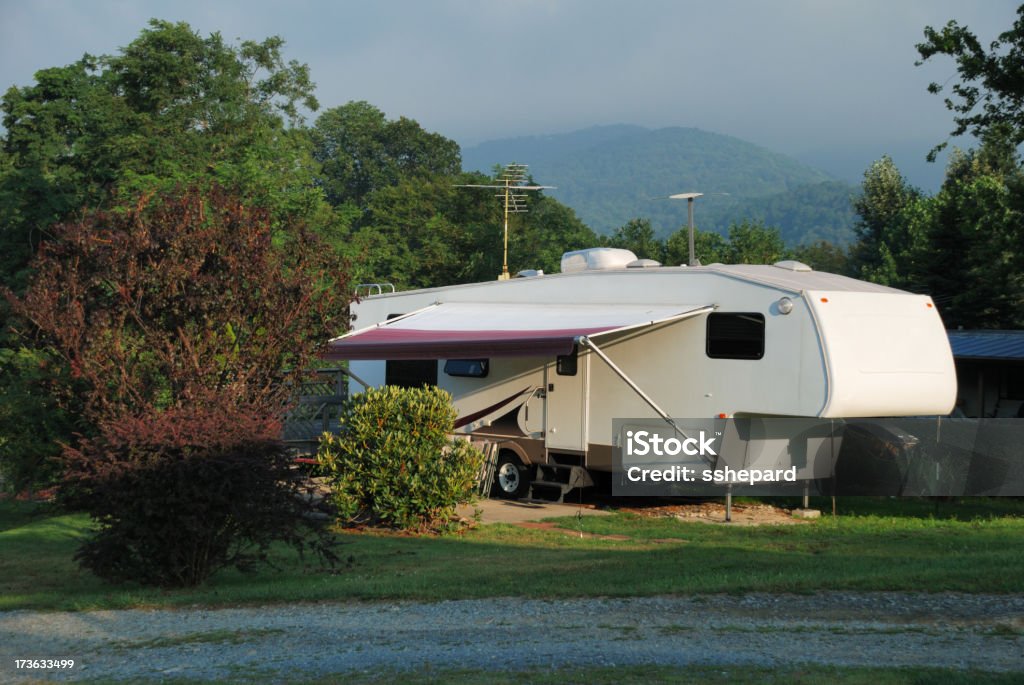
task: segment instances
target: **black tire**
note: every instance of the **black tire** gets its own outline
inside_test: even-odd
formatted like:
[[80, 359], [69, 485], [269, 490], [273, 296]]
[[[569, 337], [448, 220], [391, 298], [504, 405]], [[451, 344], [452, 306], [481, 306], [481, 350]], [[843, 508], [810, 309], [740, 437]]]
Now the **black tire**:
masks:
[[514, 452], [507, 450], [500, 452], [495, 468], [492, 496], [504, 499], [519, 499], [526, 495], [530, 487], [530, 469], [524, 465]]

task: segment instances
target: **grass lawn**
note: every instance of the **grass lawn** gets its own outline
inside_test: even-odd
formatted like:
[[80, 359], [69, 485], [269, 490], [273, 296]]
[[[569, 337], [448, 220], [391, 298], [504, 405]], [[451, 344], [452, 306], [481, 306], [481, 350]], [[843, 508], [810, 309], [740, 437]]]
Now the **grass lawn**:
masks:
[[[222, 572], [201, 589], [165, 590], [107, 585], [78, 569], [71, 559], [77, 543], [90, 527], [86, 516], [60, 514], [45, 506], [0, 501], [0, 609], [76, 609], [235, 604], [358, 599], [458, 599], [503, 596], [555, 597], [754, 592], [813, 592], [823, 590], [884, 590], [1007, 593], [1024, 591], [1024, 501], [1003, 498], [944, 502], [850, 498], [839, 500], [839, 516], [793, 526], [738, 527], [642, 517], [621, 513], [605, 517], [585, 517], [580, 524], [588, 533], [629, 536], [627, 540], [569, 537], [557, 532], [498, 525], [483, 526], [463, 534], [435, 538], [349, 532], [338, 536], [343, 564], [332, 572], [281, 549], [273, 559], [280, 568], [246, 576], [233, 571]], [[560, 521], [565, 528], [577, 528], [575, 517]], [[830, 511], [831, 504], [821, 500], [815, 505]]]

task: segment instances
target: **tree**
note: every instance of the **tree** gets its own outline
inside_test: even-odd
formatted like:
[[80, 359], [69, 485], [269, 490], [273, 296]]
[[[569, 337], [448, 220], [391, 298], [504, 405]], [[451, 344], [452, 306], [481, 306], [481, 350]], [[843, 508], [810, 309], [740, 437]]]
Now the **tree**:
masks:
[[665, 259], [665, 248], [664, 243], [656, 238], [651, 222], [647, 219], [636, 218], [631, 220], [624, 225], [616, 229], [607, 241], [608, 246], [629, 249], [641, 259], [652, 259], [660, 262]]
[[[548, 273], [555, 273], [560, 270], [561, 256], [566, 252], [598, 245], [598, 236], [580, 220], [573, 209], [551, 197], [539, 192], [529, 202], [529, 213], [517, 215], [519, 222], [510, 235], [509, 269], [512, 275], [523, 269], [541, 269]], [[480, 248], [497, 256], [497, 241], [487, 240]], [[482, 275], [485, 279], [493, 278], [500, 272], [500, 265], [496, 258], [493, 263], [499, 268], [490, 270]]]
[[314, 156], [322, 166], [321, 181], [329, 202], [334, 206], [350, 204], [364, 211], [374, 190], [396, 185], [401, 179], [438, 175], [455, 177], [461, 170], [461, 156], [458, 144], [438, 134], [425, 131], [413, 120], [404, 117], [388, 122], [383, 112], [367, 102], [360, 101], [327, 110], [317, 120], [311, 134], [314, 146]]
[[1024, 328], [1024, 255], [1019, 246], [1024, 243], [1024, 171], [1014, 145], [1009, 139], [989, 136], [978, 150], [953, 151], [942, 188], [935, 196], [928, 197], [908, 185], [889, 158], [883, 158], [866, 171], [862, 195], [854, 205], [861, 218], [857, 226], [860, 241], [850, 249], [851, 272], [858, 277], [906, 290], [927, 292], [935, 299], [947, 327], [1002, 328]]
[[23, 334], [56, 351], [84, 389], [84, 414], [96, 433], [63, 451], [67, 470], [61, 494], [67, 504], [87, 510], [99, 524], [98, 532], [84, 543], [77, 558], [97, 573], [112, 580], [132, 577], [158, 584], [195, 584], [228, 562], [245, 567], [258, 560], [274, 539], [302, 546], [290, 459], [280, 440], [280, 419], [296, 384], [329, 338], [346, 329], [349, 283], [314, 237], [300, 226], [293, 227], [289, 240], [275, 244], [270, 210], [246, 207], [237, 196], [216, 187], [140, 197], [134, 207], [115, 212], [91, 211], [79, 220], [56, 226], [32, 264], [33, 276], [23, 296], [5, 292], [14, 313], [34, 326]]
[[[339, 225], [314, 182], [316, 170], [308, 138], [301, 127], [300, 107], [317, 108], [307, 66], [282, 58], [283, 41], [276, 37], [230, 45], [218, 34], [202, 37], [185, 24], [155, 20], [118, 54], [96, 57], [87, 54], [75, 64], [39, 70], [32, 85], [8, 90], [0, 103], [4, 127], [0, 160], [0, 283], [22, 293], [30, 278], [29, 258], [53, 235], [53, 225], [80, 221], [85, 210], [131, 211], [139, 196], [189, 186], [211, 187], [215, 183], [232, 189], [248, 206], [264, 208], [280, 243], [288, 241], [289, 228], [299, 224], [330, 238], [336, 252]], [[30, 454], [42, 459], [54, 451], [54, 442], [71, 442], [71, 429], [89, 434], [89, 422], [77, 414], [80, 408], [65, 383], [68, 373], [46, 351], [9, 335], [7, 324], [0, 336], [0, 413], [15, 420], [22, 430], [9, 434], [0, 456], [9, 467], [16, 458], [21, 472], [47, 473], [46, 468], [28, 468]], [[4, 303], [0, 302], [0, 319], [10, 319]], [[63, 413], [67, 422], [50, 420]]]
[[[370, 195], [366, 211], [351, 232], [349, 247], [360, 278], [373, 282], [386, 281], [401, 287], [430, 287], [490, 279], [497, 273], [492, 266], [495, 261], [500, 272], [501, 253], [493, 249], [498, 243], [486, 240], [499, 229], [501, 219], [498, 207], [491, 194], [467, 192], [457, 187], [458, 178], [442, 176], [402, 179], [394, 185], [381, 187]], [[478, 177], [469, 177], [472, 182], [480, 182]]]
[[152, 20], [148, 29], [115, 56], [86, 56], [72, 65], [40, 70], [32, 86], [8, 89], [2, 101], [6, 171], [0, 179], [0, 270], [4, 283], [20, 287], [28, 275], [23, 271], [36, 245], [47, 237], [50, 225], [67, 219], [84, 207], [105, 208], [117, 206], [125, 196], [191, 184], [217, 182], [241, 193], [250, 203], [270, 208], [277, 227], [299, 220], [310, 225], [314, 217], [324, 220], [322, 197], [313, 185], [314, 167], [306, 137], [292, 126], [302, 122], [298, 107], [317, 108], [307, 66], [282, 59], [283, 40], [275, 37], [228, 46], [217, 32], [204, 39], [186, 24]]
[[730, 225], [728, 233], [728, 263], [741, 264], [772, 264], [784, 258], [785, 254], [785, 246], [778, 229], [766, 226], [761, 222], [744, 221], [738, 224]]
[[87, 384], [87, 415], [98, 418], [128, 414], [141, 407], [163, 408], [201, 404], [208, 398], [234, 397], [241, 404], [264, 407], [271, 415], [283, 406], [293, 374], [300, 373], [325, 341], [345, 328], [348, 285], [344, 270], [338, 271], [313, 236], [297, 225], [289, 242], [274, 244], [269, 210], [245, 207], [236, 196], [216, 186], [210, 190], [190, 189], [174, 194], [141, 197], [134, 208], [117, 212], [93, 211], [76, 221], [54, 227], [55, 239], [44, 244], [34, 263], [34, 276], [23, 297], [6, 293], [15, 313], [33, 324], [38, 340], [52, 347], [66, 361], [73, 375]]
[[[694, 241], [696, 258], [704, 265], [716, 263], [725, 263], [729, 260], [727, 240], [721, 234], [711, 231], [703, 231], [695, 229]], [[689, 227], [684, 227], [670, 235], [666, 241], [665, 254], [665, 264], [670, 266], [685, 265], [689, 263]]]
[[808, 265], [815, 270], [845, 275], [849, 275], [850, 265], [849, 255], [843, 248], [827, 241], [821, 240], [810, 244], [798, 246], [791, 251], [792, 258]]
[[978, 150], [953, 154], [943, 186], [937, 195], [929, 200], [925, 214], [927, 245], [920, 260], [920, 280], [936, 301], [947, 327], [990, 328], [1024, 328], [1024, 222], [1024, 173], [1015, 150], [1008, 141], [997, 141], [990, 138]]
[[5, 380], [0, 386], [0, 425], [5, 426], [0, 436], [0, 479], [6, 489], [13, 493], [29, 492], [58, 482], [61, 471], [59, 457], [61, 450], [59, 441], [68, 442], [73, 433], [88, 433], [90, 427], [77, 420], [81, 413], [81, 403], [74, 391], [75, 386], [59, 356], [51, 350], [13, 344], [9, 347], [0, 347], [0, 374]]
[[[936, 55], [947, 55], [955, 60], [960, 81], [952, 85], [952, 96], [944, 99], [945, 106], [954, 113], [955, 127], [951, 135], [956, 136], [969, 132], [982, 140], [992, 135], [1007, 137], [1015, 147], [1024, 142], [1024, 42], [1024, 4], [1017, 9], [1017, 17], [1011, 29], [1004, 32], [985, 49], [974, 33], [951, 20], [940, 31], [928, 26], [924, 29], [925, 42], [915, 45], [921, 57], [917, 64], [922, 64]], [[929, 92], [937, 94], [943, 92], [944, 85], [933, 82], [928, 87]], [[944, 141], [929, 152], [929, 160], [933, 161], [939, 151], [947, 146]]]
[[911, 187], [888, 156], [884, 156], [865, 171], [861, 194], [854, 202], [854, 208], [859, 217], [855, 230], [859, 242], [851, 250], [851, 268], [859, 278], [895, 287], [919, 287], [916, 263], [926, 243], [927, 221], [921, 214], [926, 211], [920, 191]]
[[[459, 177], [438, 175], [402, 179], [398, 183], [375, 190], [369, 197], [365, 215], [351, 232], [350, 251], [361, 279], [392, 282], [400, 287], [431, 287], [494, 279], [501, 272], [503, 232], [502, 207], [490, 191], [459, 188], [460, 184], [491, 184], [495, 181], [481, 174], [464, 174]], [[541, 193], [532, 193], [524, 200], [528, 212], [512, 215], [509, 236], [509, 267], [512, 274], [522, 269], [542, 269], [550, 273], [558, 270], [563, 252], [597, 244], [598, 238], [568, 207]]]

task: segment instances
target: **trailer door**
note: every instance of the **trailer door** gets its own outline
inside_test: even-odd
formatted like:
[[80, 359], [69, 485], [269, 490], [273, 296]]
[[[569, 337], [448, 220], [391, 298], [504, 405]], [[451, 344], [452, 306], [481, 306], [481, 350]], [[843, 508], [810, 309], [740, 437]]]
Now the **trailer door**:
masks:
[[573, 451], [586, 451], [586, 401], [589, 354], [578, 354], [574, 351], [572, 355], [560, 356], [557, 361], [547, 364], [545, 368], [546, 399], [545, 404], [545, 441], [548, 451], [568, 450]]

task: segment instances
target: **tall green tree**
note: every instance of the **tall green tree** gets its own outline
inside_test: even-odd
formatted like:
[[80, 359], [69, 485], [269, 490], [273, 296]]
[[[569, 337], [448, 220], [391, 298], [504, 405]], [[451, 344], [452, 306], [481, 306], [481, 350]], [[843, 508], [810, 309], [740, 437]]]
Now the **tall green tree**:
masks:
[[783, 259], [786, 253], [786, 249], [780, 233], [779, 229], [767, 226], [759, 221], [744, 221], [730, 226], [728, 233], [729, 241], [729, 263], [742, 264], [772, 264]]
[[156, 20], [117, 55], [87, 56], [71, 65], [40, 70], [31, 86], [9, 88], [0, 104], [3, 113], [5, 168], [0, 183], [0, 269], [5, 283], [15, 285], [35, 246], [48, 235], [48, 227], [84, 208], [116, 207], [125, 198], [187, 184], [216, 182], [239, 190], [247, 200], [272, 209], [278, 228], [297, 218], [327, 220], [321, 196], [313, 184], [315, 167], [306, 136], [294, 126], [301, 122], [300, 107], [317, 108], [307, 66], [282, 58], [283, 41], [276, 37], [230, 45], [217, 32], [204, 38], [186, 24]]
[[842, 247], [824, 240], [820, 240], [809, 244], [799, 246], [791, 250], [791, 257], [810, 266], [813, 270], [846, 275], [850, 275], [850, 261], [848, 252]]
[[896, 287], [914, 286], [918, 280], [916, 261], [925, 247], [928, 220], [921, 215], [926, 209], [922, 203], [922, 193], [909, 184], [889, 157], [884, 156], [865, 171], [861, 194], [853, 202], [858, 219], [855, 229], [859, 241], [851, 250], [852, 269], [859, 278]]
[[[695, 231], [694, 241], [695, 247], [695, 255], [703, 265], [718, 263], [727, 264], [771, 264], [784, 258], [788, 255], [778, 228], [765, 226], [762, 221], [748, 221], [730, 225], [727, 238], [715, 232]], [[666, 264], [673, 265], [687, 264], [689, 260], [689, 238], [688, 227], [683, 227], [669, 237], [666, 243]]]
[[[726, 263], [730, 261], [728, 240], [717, 232], [695, 229], [694, 245], [696, 258], [703, 264]], [[665, 259], [664, 264], [672, 266], [689, 264], [689, 228], [685, 226], [669, 236], [666, 242]]]
[[641, 218], [635, 218], [615, 230], [607, 241], [608, 246], [630, 250], [641, 259], [651, 259], [659, 261], [665, 260], [665, 244], [657, 238], [650, 220]]
[[337, 206], [348, 204], [365, 211], [374, 191], [398, 184], [403, 179], [438, 175], [454, 176], [461, 172], [461, 153], [457, 143], [439, 134], [426, 131], [415, 121], [404, 117], [389, 121], [382, 111], [364, 100], [332, 108], [321, 114], [311, 132], [316, 160], [322, 165], [321, 182], [330, 204]]
[[[951, 95], [944, 98], [945, 105], [954, 115], [955, 127], [950, 135], [959, 136], [968, 132], [982, 139], [994, 134], [1007, 137], [1015, 146], [1024, 143], [1024, 4], [1017, 8], [1017, 17], [1010, 29], [1002, 33], [986, 47], [973, 32], [952, 20], [938, 31], [929, 25], [924, 29], [925, 41], [916, 46], [921, 58], [919, 65], [938, 55], [950, 56], [956, 62], [959, 81], [951, 86]], [[929, 93], [942, 94], [945, 85], [933, 82], [928, 87]], [[937, 153], [948, 145], [944, 141], [929, 152], [929, 159], [934, 160]]]
[[995, 141], [990, 138], [980, 149], [952, 155], [944, 184], [938, 194], [927, 203], [927, 250], [921, 260], [921, 281], [936, 300], [948, 327], [1024, 329], [1024, 177], [1024, 170], [1011, 141]]
[[865, 174], [863, 193], [857, 201], [859, 242], [851, 248], [851, 270], [860, 278], [908, 290], [928, 292], [936, 300], [947, 327], [992, 328], [1024, 328], [1024, 202], [1024, 170], [1011, 140], [990, 135], [976, 151], [953, 151], [942, 188], [935, 196], [927, 196], [909, 186], [888, 158], [876, 162]]
[[[371, 194], [365, 217], [351, 233], [350, 248], [362, 280], [391, 282], [400, 287], [432, 287], [494, 279], [501, 272], [503, 245], [503, 225], [502, 206], [488, 190], [457, 187], [462, 184], [489, 184], [495, 181], [481, 174], [465, 174], [460, 177], [428, 176], [404, 179], [394, 185], [382, 187]], [[531, 194], [525, 201], [528, 211], [511, 217], [509, 236], [509, 269], [513, 274], [522, 269], [541, 269], [549, 273], [557, 271], [563, 252], [596, 245], [599, 239], [568, 207], [542, 194]]]
[[[104, 210], [116, 215], [134, 210], [139, 200], [180, 188], [223, 186], [248, 207], [263, 209], [280, 245], [291, 240], [290, 227], [301, 224], [338, 240], [338, 223], [315, 183], [317, 169], [310, 142], [302, 127], [301, 108], [317, 108], [307, 66], [283, 58], [283, 41], [277, 37], [231, 44], [216, 33], [203, 37], [186, 24], [154, 20], [129, 44], [115, 55], [87, 56], [72, 64], [40, 70], [31, 85], [9, 88], [0, 102], [4, 126], [0, 158], [0, 282], [21, 293], [31, 278], [30, 257], [52, 238], [54, 225], [76, 221], [89, 211]], [[4, 434], [0, 460], [21, 474], [45, 474], [44, 460], [56, 452], [55, 442], [71, 442], [70, 431], [89, 433], [59, 359], [33, 339], [12, 335], [10, 313], [0, 301], [0, 417], [21, 429]]]

